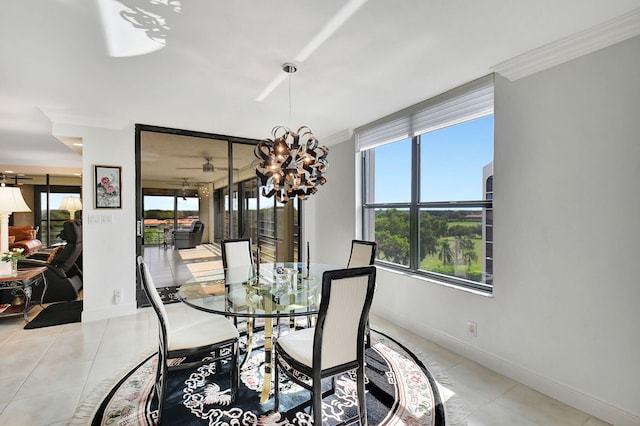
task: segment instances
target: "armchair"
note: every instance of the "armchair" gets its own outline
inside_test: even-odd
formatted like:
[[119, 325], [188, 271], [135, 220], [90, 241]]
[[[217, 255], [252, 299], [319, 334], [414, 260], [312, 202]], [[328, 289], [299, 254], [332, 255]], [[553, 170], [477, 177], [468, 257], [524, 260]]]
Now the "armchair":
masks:
[[195, 248], [197, 245], [201, 244], [204, 228], [204, 223], [198, 220], [192, 222], [191, 226], [188, 230], [186, 229], [180, 229], [173, 231], [173, 236], [175, 250], [176, 249]]
[[63, 229], [60, 234], [61, 238], [66, 240], [66, 244], [60, 246], [48, 253], [47, 259], [38, 259], [38, 255], [19, 261], [18, 267], [47, 266], [45, 277], [47, 281], [47, 286], [45, 290], [39, 286], [33, 289], [33, 300], [40, 300], [45, 303], [76, 300], [83, 286], [81, 265], [82, 245], [82, 226], [80, 221], [68, 220], [63, 225]]

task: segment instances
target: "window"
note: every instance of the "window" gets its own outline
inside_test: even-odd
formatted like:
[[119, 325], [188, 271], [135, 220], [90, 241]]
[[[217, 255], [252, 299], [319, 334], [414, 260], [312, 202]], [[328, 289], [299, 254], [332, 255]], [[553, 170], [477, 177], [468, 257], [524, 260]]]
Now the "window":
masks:
[[172, 231], [175, 229], [189, 229], [193, 221], [199, 220], [200, 200], [195, 190], [185, 190], [145, 189], [143, 198], [144, 226], [144, 245], [161, 245], [172, 244]]
[[69, 196], [81, 197], [80, 187], [64, 186], [58, 185], [42, 186], [38, 185], [34, 187], [35, 197], [35, 221], [38, 232], [38, 237], [42, 242], [44, 248], [48, 248], [63, 241], [59, 235], [62, 230], [65, 221], [71, 219], [81, 219], [82, 215], [82, 211], [75, 211], [72, 218], [69, 211], [60, 209], [63, 199]]
[[356, 138], [363, 161], [363, 237], [378, 242], [377, 261], [390, 267], [410, 271], [447, 283], [491, 292], [493, 277], [493, 76], [488, 76], [355, 130]]

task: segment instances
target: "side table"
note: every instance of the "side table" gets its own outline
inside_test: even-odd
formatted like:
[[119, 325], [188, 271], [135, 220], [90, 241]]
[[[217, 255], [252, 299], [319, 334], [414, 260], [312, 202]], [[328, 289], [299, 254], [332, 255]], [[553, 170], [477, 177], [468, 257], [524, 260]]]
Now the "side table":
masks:
[[[43, 297], [47, 287], [47, 281], [44, 273], [48, 267], [35, 267], [19, 269], [15, 276], [0, 276], [0, 294], [10, 290], [12, 296], [24, 295], [24, 304], [20, 307], [10, 306], [0, 313], [0, 317], [16, 316], [22, 314], [26, 323], [28, 320], [28, 312], [32, 306], [32, 302], [31, 298], [33, 285], [37, 285], [42, 281], [44, 286]], [[41, 304], [41, 300], [38, 302]]]

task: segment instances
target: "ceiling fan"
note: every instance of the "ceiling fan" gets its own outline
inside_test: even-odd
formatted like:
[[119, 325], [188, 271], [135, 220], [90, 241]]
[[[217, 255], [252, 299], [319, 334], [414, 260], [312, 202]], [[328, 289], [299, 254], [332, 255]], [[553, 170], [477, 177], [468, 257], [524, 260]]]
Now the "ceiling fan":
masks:
[[13, 180], [14, 181], [13, 185], [22, 185], [22, 183], [19, 183], [19, 180], [31, 180], [34, 178], [21, 176], [19, 175], [9, 176], [4, 173], [0, 173], [0, 182], [1, 184], [5, 184], [10, 183], [9, 180]]
[[222, 170], [228, 170], [228, 168], [218, 167], [213, 168], [215, 167], [214, 166], [211, 161], [212, 157], [205, 156], [204, 158], [206, 162], [200, 167], [178, 167], [175, 169], [190, 170], [195, 170], [202, 169], [202, 172], [207, 173], [211, 173], [215, 171]]

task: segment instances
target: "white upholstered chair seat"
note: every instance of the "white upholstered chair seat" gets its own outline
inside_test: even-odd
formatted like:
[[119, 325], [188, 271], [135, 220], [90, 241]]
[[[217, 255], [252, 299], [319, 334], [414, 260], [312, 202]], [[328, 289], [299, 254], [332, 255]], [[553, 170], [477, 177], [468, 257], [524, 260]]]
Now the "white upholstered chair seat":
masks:
[[309, 367], [312, 367], [313, 356], [314, 328], [307, 328], [281, 336], [277, 340], [281, 348], [293, 358], [299, 362]]
[[205, 316], [187, 324], [179, 325], [175, 328], [173, 325], [169, 328], [168, 341], [168, 350], [173, 351], [177, 350], [210, 345], [212, 341], [222, 341], [239, 338], [239, 333], [235, 326], [227, 319], [223, 317], [210, 314], [205, 314]]

